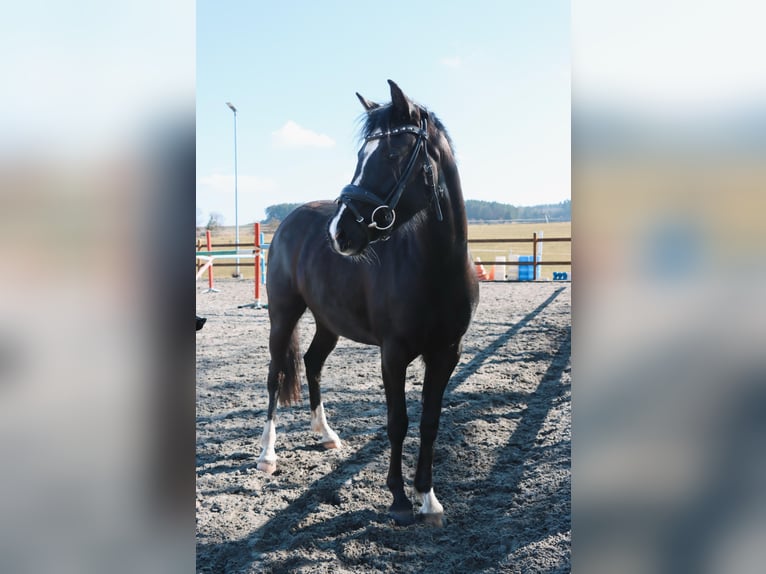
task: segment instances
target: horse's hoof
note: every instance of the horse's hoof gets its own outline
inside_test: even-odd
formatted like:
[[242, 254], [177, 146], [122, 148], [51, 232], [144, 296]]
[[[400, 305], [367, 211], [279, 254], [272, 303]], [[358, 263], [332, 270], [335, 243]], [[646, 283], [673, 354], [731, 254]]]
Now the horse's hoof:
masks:
[[394, 521], [397, 525], [402, 526], [407, 526], [411, 525], [415, 523], [415, 516], [412, 510], [389, 510], [389, 515]]
[[257, 462], [257, 469], [269, 475], [273, 474], [276, 470], [276, 462], [262, 461]]
[[419, 513], [417, 516], [419, 522], [432, 526], [439, 527], [443, 527], [445, 524], [444, 515], [441, 513]]
[[330, 441], [326, 441], [322, 442], [323, 447], [328, 450], [333, 449], [340, 449], [342, 444], [340, 440], [334, 441], [336, 440], [328, 440]]

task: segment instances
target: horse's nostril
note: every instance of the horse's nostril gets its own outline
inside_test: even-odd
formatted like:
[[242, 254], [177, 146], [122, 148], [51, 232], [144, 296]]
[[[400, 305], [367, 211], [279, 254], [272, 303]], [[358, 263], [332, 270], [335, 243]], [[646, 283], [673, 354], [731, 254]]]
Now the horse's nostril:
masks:
[[347, 239], [345, 234], [342, 230], [338, 230], [334, 237], [335, 241], [339, 247], [343, 250], [347, 247]]

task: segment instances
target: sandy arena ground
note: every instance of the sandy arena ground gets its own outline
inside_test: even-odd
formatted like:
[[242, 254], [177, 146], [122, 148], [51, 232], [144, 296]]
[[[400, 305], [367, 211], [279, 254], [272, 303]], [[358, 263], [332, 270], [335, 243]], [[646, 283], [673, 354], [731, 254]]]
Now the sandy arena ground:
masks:
[[[279, 572], [398, 573], [457, 573], [478, 572], [561, 573], [570, 571], [571, 407], [571, 285], [567, 283], [482, 283], [479, 307], [465, 339], [463, 355], [446, 391], [434, 463], [434, 490], [445, 509], [445, 526], [397, 526], [386, 516], [391, 497], [385, 483], [389, 455], [385, 403], [379, 364], [379, 349], [341, 339], [323, 370], [322, 393], [329, 422], [344, 442], [342, 450], [326, 451], [309, 428], [308, 390], [304, 378], [302, 405], [278, 410], [277, 472], [269, 477], [256, 469], [267, 403], [268, 311], [236, 307], [253, 301], [253, 280], [218, 280], [219, 293], [206, 293], [207, 282], [197, 282], [197, 313], [209, 319], [197, 336], [197, 573]], [[418, 359], [408, 369], [407, 393], [410, 428], [405, 444], [403, 469], [411, 500], [419, 507], [412, 483], [417, 454], [422, 365]], [[304, 353], [313, 334], [313, 319], [308, 311], [299, 324]]]

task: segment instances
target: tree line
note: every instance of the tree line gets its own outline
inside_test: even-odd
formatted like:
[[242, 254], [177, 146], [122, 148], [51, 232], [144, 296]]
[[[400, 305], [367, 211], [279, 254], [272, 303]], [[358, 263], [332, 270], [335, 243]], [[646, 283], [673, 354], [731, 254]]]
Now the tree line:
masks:
[[476, 200], [466, 200], [466, 209], [468, 221], [513, 221], [536, 220], [563, 221], [571, 221], [571, 200], [566, 200], [556, 204], [544, 204], [532, 206], [516, 206], [509, 204]]
[[[509, 204], [476, 200], [465, 200], [468, 221], [499, 221], [534, 220], [571, 221], [571, 200], [568, 199], [556, 204], [547, 204], [532, 206], [516, 206]], [[301, 205], [300, 203], [282, 203], [266, 207], [266, 217], [261, 223], [276, 223], [283, 220], [292, 210]]]

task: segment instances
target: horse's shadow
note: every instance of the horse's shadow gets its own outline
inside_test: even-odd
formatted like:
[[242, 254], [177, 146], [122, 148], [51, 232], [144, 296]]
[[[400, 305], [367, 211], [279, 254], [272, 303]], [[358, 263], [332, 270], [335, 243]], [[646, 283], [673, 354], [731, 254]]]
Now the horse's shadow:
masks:
[[[493, 466], [485, 477], [477, 480], [467, 476], [463, 461], [455, 459], [458, 449], [441, 449], [439, 460], [441, 490], [446, 500], [463, 500], [450, 506], [445, 529], [460, 528], [460, 540], [480, 540], [485, 549], [480, 560], [487, 567], [506, 558], [509, 552], [570, 529], [568, 499], [562, 511], [567, 515], [556, 521], [535, 521], [548, 510], [550, 502], [545, 498], [510, 509], [510, 501], [517, 495], [523, 474], [537, 463], [534, 459], [556, 457], [564, 463], [569, 461], [569, 441], [565, 440], [552, 447], [537, 447], [534, 443], [550, 410], [567, 390], [561, 381], [570, 353], [572, 331], [568, 328], [535, 393], [516, 397], [526, 405], [511, 436], [497, 451]], [[381, 430], [381, 440], [369, 440], [329, 473], [309, 486], [303, 494], [245, 539], [198, 546], [200, 553], [205, 555], [206, 567], [219, 568], [244, 567], [269, 552], [268, 565], [275, 571], [288, 571], [314, 562], [293, 551], [320, 547], [335, 553], [344, 564], [353, 566], [358, 557], [343, 554], [346, 543], [357, 539], [375, 540], [390, 548], [406, 547], [415, 537], [421, 545], [419, 557], [423, 564], [439, 564], [439, 557], [462, 551], [450, 543], [452, 536], [418, 535], [417, 528], [431, 528], [425, 525], [406, 528], [393, 526], [385, 508], [349, 511], [304, 527], [297, 526], [326, 502], [337, 505], [342, 485], [362, 468], [384, 455], [388, 445]], [[453, 378], [452, 390], [471, 376], [560, 293], [560, 289], [518, 323], [510, 328], [458, 369]], [[456, 428], [475, 415], [459, 409], [443, 411], [443, 426]], [[496, 508], [494, 502], [478, 494], [499, 486], [508, 501], [508, 508]], [[508, 393], [495, 393], [484, 400], [508, 402]], [[514, 531], [514, 523], [533, 524], [522, 531]], [[312, 451], [321, 449], [321, 445], [305, 445], [299, 450]], [[459, 397], [448, 390], [445, 401]], [[291, 555], [283, 559], [280, 551], [287, 552]]]

